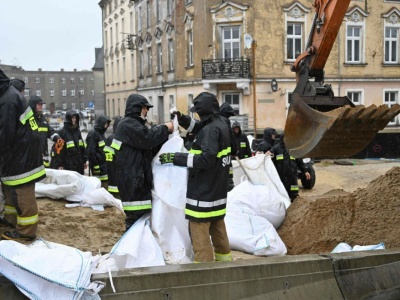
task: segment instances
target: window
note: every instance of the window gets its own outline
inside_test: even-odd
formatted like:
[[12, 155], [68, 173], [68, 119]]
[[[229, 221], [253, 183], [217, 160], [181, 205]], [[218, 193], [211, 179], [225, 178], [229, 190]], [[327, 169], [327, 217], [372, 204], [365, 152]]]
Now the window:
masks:
[[174, 0], [167, 0], [167, 17], [170, 17], [172, 14], [174, 10]]
[[67, 108], [67, 103], [63, 103], [62, 106], [63, 110], [66, 110]]
[[82, 97], [84, 94], [84, 89], [79, 89], [79, 93]]
[[235, 59], [240, 57], [240, 29], [239, 25], [234, 27], [223, 27], [222, 29], [223, 45], [223, 58], [226, 59]]
[[157, 22], [159, 22], [161, 18], [160, 4], [160, 0], [155, 0], [156, 4], [156, 18]]
[[143, 7], [139, 6], [138, 11], [138, 31], [142, 31], [142, 8]]
[[139, 78], [143, 78], [144, 74], [144, 64], [143, 55], [144, 57], [143, 51], [140, 51], [139, 56]]
[[52, 85], [54, 82], [54, 77], [50, 77], [49, 81]]
[[64, 89], [62, 91], [62, 96], [65, 96], [63, 97], [67, 96], [67, 91], [68, 90]]
[[174, 70], [174, 44], [172, 39], [170, 40], [168, 40], [168, 56], [169, 70]]
[[72, 77], [71, 76], [70, 81], [72, 84], [75, 83], [75, 79]]
[[385, 27], [384, 49], [384, 62], [387, 63], [399, 63], [399, 28], [391, 27]]
[[28, 77], [24, 77], [24, 82], [27, 83], [29, 82]]
[[157, 44], [157, 71], [158, 73], [162, 72], [162, 46], [161, 44]]
[[56, 96], [55, 95], [54, 89], [51, 89], [50, 92], [50, 96], [52, 97]]
[[80, 77], [79, 80], [80, 83], [83, 83], [84, 81], [83, 77]]
[[71, 108], [74, 109], [76, 108], [76, 106], [75, 102], [72, 102], [71, 104]]
[[288, 23], [287, 26], [287, 60], [291, 60], [294, 61], [302, 52], [302, 43], [303, 45], [302, 36], [302, 23]]
[[350, 100], [356, 105], [360, 105], [363, 104], [363, 92], [361, 91], [347, 91], [347, 95]]
[[346, 62], [353, 63], [360, 63], [361, 61], [361, 54], [362, 42], [361, 38], [362, 32], [362, 28], [358, 26], [349, 26], [347, 27], [346, 42], [346, 48], [347, 46], [346, 55]]
[[147, 53], [148, 51], [147, 56], [147, 63], [148, 71], [148, 75], [151, 75], [152, 73], [152, 57], [151, 48], [148, 48]]
[[94, 96], [95, 94], [94, 90], [92, 88], [91, 92], [91, 96]]
[[94, 79], [92, 77], [91, 79], [91, 83], [94, 83]]
[[193, 66], [194, 65], [193, 50], [193, 33], [191, 29], [189, 32], [188, 30], [188, 64], [189, 66]]
[[35, 91], [36, 96], [41, 96], [41, 90], [39, 89], [40, 90], [36, 90], [36, 93]]
[[175, 103], [174, 95], [169, 95], [169, 108], [171, 109], [176, 106]]
[[36, 77], [35, 79], [35, 83], [40, 83], [40, 78]]
[[66, 79], [63, 77], [61, 80], [61, 81], [64, 85], [66, 83]]
[[147, 1], [146, 6], [147, 10], [146, 19], [146, 23], [148, 29], [150, 26], [151, 13], [151, 9], [149, 1]]
[[190, 112], [190, 109], [193, 104], [193, 94], [188, 94], [187, 105], [188, 103], [188, 113], [192, 118], [194, 114], [195, 113]]
[[238, 93], [224, 93], [223, 96], [224, 102], [228, 102], [232, 107], [234, 109], [235, 115], [239, 115], [240, 113], [240, 94]]
[[[384, 104], [388, 105], [390, 107], [394, 105], [399, 103], [399, 90], [388, 90], [384, 91]], [[399, 123], [399, 118], [397, 115], [395, 118], [390, 121], [388, 125], [398, 125]]]
[[70, 95], [74, 97], [75, 95], [76, 97], [75, 89], [71, 89], [73, 90], [70, 90]]
[[25, 89], [24, 91], [24, 95], [25, 97], [29, 97], [30, 95], [30, 91], [29, 93], [30, 90], [29, 89]]

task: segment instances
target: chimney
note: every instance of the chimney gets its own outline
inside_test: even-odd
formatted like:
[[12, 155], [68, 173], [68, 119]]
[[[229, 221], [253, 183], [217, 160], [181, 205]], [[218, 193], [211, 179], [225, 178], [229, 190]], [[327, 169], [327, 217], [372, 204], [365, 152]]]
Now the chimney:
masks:
[[65, 69], [61, 68], [61, 72], [64, 72], [64, 70]]

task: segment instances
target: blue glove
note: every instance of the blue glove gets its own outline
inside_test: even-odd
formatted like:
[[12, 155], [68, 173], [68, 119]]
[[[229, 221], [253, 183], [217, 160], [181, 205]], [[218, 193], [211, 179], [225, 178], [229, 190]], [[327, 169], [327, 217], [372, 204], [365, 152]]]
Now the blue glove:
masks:
[[173, 163], [174, 157], [175, 154], [173, 153], [164, 153], [159, 156], [159, 157], [161, 164], [172, 163]]

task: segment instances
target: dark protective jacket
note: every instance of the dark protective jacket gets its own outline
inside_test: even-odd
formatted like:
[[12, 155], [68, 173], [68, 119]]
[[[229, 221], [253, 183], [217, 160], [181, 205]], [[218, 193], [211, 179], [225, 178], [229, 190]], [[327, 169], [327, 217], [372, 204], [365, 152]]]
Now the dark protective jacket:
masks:
[[173, 161], [174, 165], [189, 167], [189, 173], [187, 191], [187, 200], [185, 212], [186, 218], [192, 221], [199, 222], [208, 222], [224, 218], [226, 211], [226, 206], [228, 186], [229, 166], [231, 161], [230, 148], [231, 143], [230, 138], [229, 128], [224, 119], [220, 116], [218, 104], [217, 100], [211, 96], [201, 97], [202, 93], [196, 98], [200, 97], [198, 103], [194, 100], [195, 108], [201, 119], [201, 123], [187, 116], [182, 116], [179, 123], [182, 127], [198, 130], [191, 149], [189, 153], [176, 153]]
[[142, 96], [137, 94], [133, 94], [128, 97], [126, 105], [125, 116], [119, 123], [114, 136], [111, 146], [115, 150], [116, 168], [117, 184], [124, 210], [128, 212], [134, 212], [138, 214], [142, 214], [151, 211], [152, 205], [152, 198], [151, 191], [153, 187], [153, 178], [151, 164], [153, 157], [153, 153], [152, 149], [167, 140], [169, 134], [167, 125], [154, 126], [150, 128], [145, 125], [145, 120], [139, 116], [143, 105], [147, 106], [146, 99]]
[[109, 136], [106, 138], [105, 143], [104, 151], [106, 159], [108, 176], [108, 191], [113, 194], [119, 194], [119, 192], [117, 184], [116, 165], [115, 156], [115, 149], [112, 148], [111, 145], [114, 138], [117, 127], [121, 119], [121, 117], [117, 117], [114, 119], [113, 126], [113, 133]]
[[[238, 151], [237, 150], [237, 155], [239, 159], [247, 158], [252, 156], [252, 154], [250, 146], [248, 139], [246, 135], [242, 133], [240, 123], [236, 121], [232, 124], [232, 129], [234, 138], [234, 142]], [[239, 132], [237, 133], [236, 134], [234, 130], [235, 128], [239, 128]]]
[[88, 158], [89, 163], [89, 167], [92, 175], [96, 177], [101, 181], [107, 181], [108, 179], [107, 165], [106, 158], [104, 150], [105, 144], [105, 133], [107, 129], [105, 126], [106, 124], [110, 124], [111, 120], [106, 116], [102, 114], [97, 118], [93, 129], [89, 131], [86, 140], [86, 154]]
[[272, 135], [276, 135], [277, 133], [275, 129], [267, 127], [267, 128], [264, 129], [263, 137], [263, 141], [257, 146], [256, 151], [259, 151], [265, 153], [268, 151], [270, 151], [271, 148], [274, 144], [274, 140], [272, 137]]
[[41, 112], [36, 112], [36, 104], [43, 102], [41, 98], [37, 96], [31, 96], [28, 102], [29, 105], [35, 114], [34, 116], [39, 128], [38, 128], [40, 136], [41, 150], [42, 151], [43, 163], [46, 168], [50, 167], [50, 156], [48, 148], [48, 138], [54, 142], [58, 142], [59, 136], [53, 128], [49, 124], [46, 119]]
[[[86, 163], [87, 159], [85, 152], [85, 144], [82, 137], [81, 132], [79, 128], [79, 114], [75, 112], [70, 110], [66, 114], [63, 128], [58, 131], [58, 134], [65, 142], [63, 149], [61, 150], [59, 154], [56, 151], [54, 145], [53, 145], [51, 154], [52, 158], [51, 163], [51, 168], [57, 169], [61, 167], [65, 170], [75, 171], [83, 175], [84, 175], [84, 164]], [[72, 116], [76, 116], [77, 120], [77, 125], [73, 126], [72, 123]]]
[[294, 200], [298, 195], [299, 188], [298, 185], [297, 169], [296, 160], [293, 156], [290, 156], [287, 150], [283, 140], [283, 134], [282, 136], [278, 136], [273, 147], [270, 150], [274, 155], [272, 159], [273, 162], [280, 178], [291, 200]]
[[45, 169], [43, 164], [40, 144], [39, 127], [35, 120], [33, 111], [28, 105], [26, 100], [20, 92], [14, 87], [9, 85], [10, 79], [0, 69], [0, 168], [1, 181], [3, 185], [17, 187], [26, 184], [32, 184], [46, 177]]

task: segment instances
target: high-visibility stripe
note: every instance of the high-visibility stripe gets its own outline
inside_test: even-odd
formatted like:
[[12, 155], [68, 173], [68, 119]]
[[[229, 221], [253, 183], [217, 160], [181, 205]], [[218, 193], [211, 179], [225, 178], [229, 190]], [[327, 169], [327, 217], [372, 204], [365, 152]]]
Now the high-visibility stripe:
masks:
[[87, 146], [86, 145], [83, 140], [80, 139], [78, 145], [83, 147]]
[[240, 147], [245, 148], [246, 148], [246, 143], [245, 142], [241, 142], [240, 145]]
[[45, 167], [49, 167], [50, 165], [51, 164], [47, 161], [43, 160], [43, 163]]
[[59, 135], [57, 133], [53, 133], [55, 134], [51, 135], [50, 139], [52, 140], [57, 136]]
[[131, 211], [140, 210], [151, 209], [152, 207], [151, 200], [145, 200], [143, 201], [136, 201], [126, 202], [122, 202], [123, 208], [124, 210]]
[[103, 141], [99, 141], [98, 144], [99, 148], [100, 147], [106, 146], [105, 145], [104, 139]]
[[33, 112], [31, 108], [31, 107], [28, 106], [28, 107], [25, 111], [20, 117], [19, 119], [22, 124], [25, 125], [27, 121], [28, 120], [33, 116]]
[[96, 175], [95, 177], [102, 181], [104, 181], [108, 180], [108, 175], [107, 174], [105, 175]]
[[193, 153], [189, 153], [188, 155], [187, 162], [187, 167], [192, 168], [193, 168], [194, 160], [194, 155]]
[[207, 212], [199, 212], [188, 209], [185, 209], [185, 213], [186, 215], [194, 217], [198, 219], [204, 219], [216, 217], [222, 216], [226, 214], [226, 209], [222, 209], [217, 211]]
[[196, 123], [196, 121], [192, 118], [191, 117], [191, 121], [189, 126], [187, 130], [190, 132], [193, 130]]
[[4, 209], [4, 214], [15, 215], [17, 214], [17, 211], [15, 207], [11, 206], [5, 206]]
[[[224, 149], [217, 153], [217, 157], [219, 158], [223, 156], [229, 155], [231, 152], [231, 147], [227, 147], [229, 148]], [[202, 153], [202, 150], [199, 150], [191, 149], [189, 152], [195, 155], [198, 155]]]
[[115, 150], [109, 146], [105, 146], [103, 150], [104, 152], [108, 152], [114, 154], [115, 154]]
[[75, 146], [75, 145], [74, 141], [69, 141], [65, 144], [67, 144], [67, 148], [70, 148]]
[[216, 200], [211, 202], [205, 201], [201, 201], [188, 198], [187, 199], [187, 204], [198, 207], [213, 207], [222, 205], [227, 203], [227, 198]]
[[100, 166], [99, 165], [95, 165], [94, 168], [95, 170], [100, 169]]
[[283, 160], [284, 159], [283, 154], [280, 154], [275, 156], [276, 158], [276, 160]]
[[216, 262], [217, 261], [232, 261], [232, 257], [231, 253], [226, 254], [222, 254], [214, 252]]
[[295, 160], [295, 157], [291, 156], [290, 157], [291, 160]]
[[48, 128], [46, 127], [39, 127], [38, 130], [40, 132], [47, 132], [48, 130]]
[[111, 145], [111, 147], [117, 150], [121, 150], [120, 149], [122, 145], [122, 142], [116, 139], [113, 139]]
[[298, 185], [291, 185], [290, 190], [293, 191], [298, 191], [299, 189]]
[[113, 186], [109, 185], [108, 187], [108, 191], [114, 193], [119, 193], [119, 190], [117, 186]]
[[46, 174], [45, 168], [44, 165], [42, 165], [35, 169], [20, 175], [5, 177], [1, 178], [2, 183], [6, 185], [13, 186], [22, 184], [30, 182]]
[[30, 126], [33, 131], [38, 130], [39, 127], [38, 126], [36, 121], [34, 117], [32, 116], [33, 117], [29, 118], [29, 122]]
[[38, 214], [36, 214], [36, 215], [28, 217], [23, 217], [17, 216], [17, 224], [20, 225], [24, 226], [36, 224], [38, 221]]

